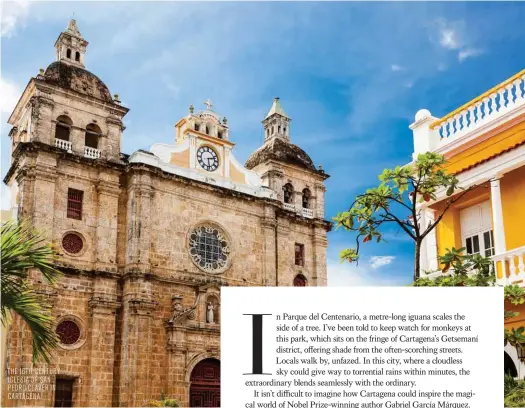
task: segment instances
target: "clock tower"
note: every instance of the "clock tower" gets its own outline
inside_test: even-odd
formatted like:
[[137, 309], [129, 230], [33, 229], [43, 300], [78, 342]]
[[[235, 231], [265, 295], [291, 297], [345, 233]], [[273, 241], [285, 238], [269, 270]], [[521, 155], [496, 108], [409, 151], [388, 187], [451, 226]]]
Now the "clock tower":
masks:
[[[247, 169], [235, 158], [232, 152], [235, 144], [229, 140], [229, 127], [226, 117], [220, 115], [213, 110], [213, 104], [211, 100], [207, 99], [202, 110], [197, 111], [193, 105], [189, 106], [188, 114], [179, 120], [175, 125], [175, 144], [154, 144], [150, 151], [154, 157], [159, 159], [163, 166], [169, 166], [170, 171], [183, 176], [208, 182], [212, 181], [224, 187], [240, 191], [248, 190], [255, 195], [262, 196], [273, 196], [278, 194], [272, 192], [263, 185], [258, 174]], [[140, 160], [144, 159], [142, 151]], [[152, 157], [149, 161], [156, 160]], [[133, 154], [130, 160], [134, 160]]]

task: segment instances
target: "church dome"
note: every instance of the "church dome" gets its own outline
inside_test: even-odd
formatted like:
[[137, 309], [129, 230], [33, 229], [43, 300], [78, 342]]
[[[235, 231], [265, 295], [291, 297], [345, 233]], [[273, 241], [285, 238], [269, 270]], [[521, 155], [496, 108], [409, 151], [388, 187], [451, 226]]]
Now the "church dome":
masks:
[[93, 97], [106, 102], [113, 102], [109, 89], [97, 76], [86, 70], [80, 67], [76, 66], [60, 61], [56, 61], [49, 65], [43, 75], [46, 82], [60, 87], [65, 89], [69, 89], [88, 96]]
[[251, 155], [244, 166], [249, 169], [252, 169], [258, 165], [269, 160], [273, 160], [283, 162], [313, 171], [318, 172], [313, 162], [307, 153], [298, 146], [280, 138], [276, 137], [268, 141]]

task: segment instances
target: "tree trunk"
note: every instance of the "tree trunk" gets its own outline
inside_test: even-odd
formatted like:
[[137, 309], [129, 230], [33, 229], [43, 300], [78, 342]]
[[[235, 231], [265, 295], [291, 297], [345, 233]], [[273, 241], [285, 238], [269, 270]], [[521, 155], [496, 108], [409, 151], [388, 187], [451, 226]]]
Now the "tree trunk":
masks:
[[421, 241], [417, 240], [416, 239], [415, 246], [414, 267], [414, 281], [418, 279], [420, 276], [420, 261], [421, 245]]

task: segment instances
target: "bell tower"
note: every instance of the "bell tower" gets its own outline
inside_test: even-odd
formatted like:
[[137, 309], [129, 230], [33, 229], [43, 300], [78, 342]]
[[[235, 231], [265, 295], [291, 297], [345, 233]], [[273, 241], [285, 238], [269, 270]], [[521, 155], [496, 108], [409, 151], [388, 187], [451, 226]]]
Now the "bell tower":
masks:
[[290, 123], [291, 119], [287, 115], [281, 105], [279, 97], [275, 97], [272, 105], [270, 110], [263, 121], [262, 121], [265, 133], [265, 142], [274, 138], [280, 138], [290, 142]]
[[82, 36], [77, 27], [76, 20], [71, 19], [65, 31], [61, 33], [55, 43], [57, 61], [60, 61], [83, 68], [85, 67], [84, 59], [88, 43]]

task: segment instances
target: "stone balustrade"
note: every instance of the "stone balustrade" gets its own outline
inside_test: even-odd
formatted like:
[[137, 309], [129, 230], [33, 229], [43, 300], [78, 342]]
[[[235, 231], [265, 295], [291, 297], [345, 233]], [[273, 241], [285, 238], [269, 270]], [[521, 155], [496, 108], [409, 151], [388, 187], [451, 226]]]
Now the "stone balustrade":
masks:
[[311, 209], [306, 208], [302, 208], [302, 213], [303, 217], [308, 218], [313, 218], [313, 210]]
[[284, 203], [284, 209], [291, 211], [296, 211], [295, 206], [293, 203]]
[[93, 159], [97, 159], [100, 158], [101, 153], [100, 150], [86, 146], [84, 148], [84, 157]]
[[56, 147], [67, 151], [70, 153], [72, 152], [72, 142], [70, 141], [59, 139], [55, 139], [55, 145]]
[[520, 247], [495, 256], [493, 258], [498, 275], [497, 276], [497, 283], [500, 285], [510, 285], [517, 284], [525, 287], [525, 246]]
[[524, 70], [464, 105], [440, 119], [430, 124], [430, 128], [431, 132], [436, 133], [442, 143], [447, 143], [458, 138], [491, 122], [521, 106], [525, 105], [525, 70]]

